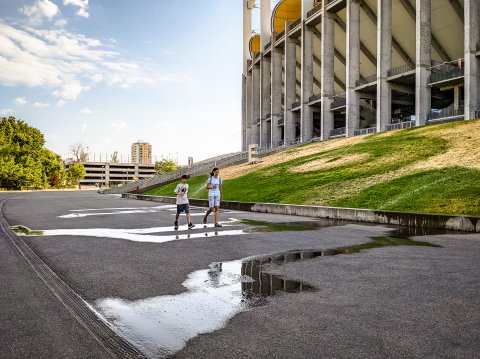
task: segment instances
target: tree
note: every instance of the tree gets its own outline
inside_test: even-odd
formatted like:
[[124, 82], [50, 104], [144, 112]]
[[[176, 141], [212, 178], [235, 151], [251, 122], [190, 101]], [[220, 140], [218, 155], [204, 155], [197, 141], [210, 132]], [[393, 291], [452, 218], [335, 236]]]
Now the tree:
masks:
[[75, 163], [71, 165], [70, 166], [67, 172], [67, 179], [68, 183], [72, 185], [76, 185], [79, 181], [85, 177], [86, 173], [86, 171], [82, 163]]
[[75, 163], [79, 162], [83, 163], [88, 161], [88, 154], [82, 142], [77, 142], [70, 146], [70, 151], [72, 154]]
[[157, 174], [162, 174], [170, 172], [172, 172], [178, 169], [178, 167], [176, 163], [170, 160], [164, 159], [163, 160], [155, 162], [155, 169], [157, 172]]
[[0, 188], [12, 189], [35, 188], [43, 188], [49, 186], [49, 177], [54, 174], [61, 177], [63, 172], [63, 168], [60, 157], [43, 147], [45, 142], [43, 134], [37, 129], [30, 126], [24, 122], [13, 117], [6, 118], [0, 118]]

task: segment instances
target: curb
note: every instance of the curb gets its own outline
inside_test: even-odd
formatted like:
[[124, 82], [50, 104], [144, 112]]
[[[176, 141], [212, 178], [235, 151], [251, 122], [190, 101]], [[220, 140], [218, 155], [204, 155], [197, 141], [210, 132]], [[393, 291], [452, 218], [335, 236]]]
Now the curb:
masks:
[[[301, 216], [352, 221], [370, 223], [395, 225], [426, 228], [451, 230], [480, 233], [480, 217], [470, 216], [456, 216], [436, 214], [409, 213], [401, 212], [372, 210], [368, 209], [346, 208], [319, 206], [265, 203], [226, 201], [222, 201], [221, 205], [222, 209], [238, 210], [252, 212], [292, 215]], [[137, 194], [123, 193], [122, 198], [150, 201], [175, 204], [175, 198]], [[190, 204], [195, 206], [208, 207], [208, 200], [196, 199], [189, 199]]]

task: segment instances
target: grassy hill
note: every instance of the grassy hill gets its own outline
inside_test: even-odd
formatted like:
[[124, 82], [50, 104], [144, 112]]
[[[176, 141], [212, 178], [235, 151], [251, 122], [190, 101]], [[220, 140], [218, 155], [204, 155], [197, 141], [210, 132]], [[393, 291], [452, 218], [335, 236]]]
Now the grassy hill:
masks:
[[[220, 174], [224, 180], [224, 199], [236, 201], [305, 204], [413, 212], [472, 215], [480, 215], [480, 120], [476, 120], [394, 131], [384, 133], [312, 143], [266, 157], [256, 164], [244, 164], [222, 169]], [[190, 179], [190, 198], [207, 198], [207, 192], [204, 188], [207, 176], [198, 176]], [[173, 196], [174, 183], [150, 191], [146, 194]]]

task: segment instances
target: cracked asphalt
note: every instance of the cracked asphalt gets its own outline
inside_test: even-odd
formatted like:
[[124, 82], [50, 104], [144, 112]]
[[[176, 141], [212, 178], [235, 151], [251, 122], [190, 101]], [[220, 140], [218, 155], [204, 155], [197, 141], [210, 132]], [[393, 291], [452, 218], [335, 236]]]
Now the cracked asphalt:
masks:
[[[182, 349], [172, 354], [175, 358], [480, 358], [480, 234], [450, 233], [410, 237], [416, 240], [435, 244], [441, 247], [400, 246], [367, 249], [355, 254], [321, 257], [278, 265], [267, 265], [263, 270], [287, 279], [302, 281], [316, 288], [314, 292], [284, 293], [267, 297], [264, 304], [241, 311], [226, 321], [222, 328], [191, 337]], [[397, 229], [391, 227], [321, 220], [317, 229], [308, 231], [258, 232], [222, 236], [222, 231], [242, 229], [239, 225], [224, 226], [217, 232], [200, 224], [204, 209], [192, 208], [192, 220], [197, 227], [173, 232], [174, 212], [171, 207], [158, 203], [123, 199], [89, 191], [57, 192], [0, 193], [0, 200], [10, 197], [3, 207], [3, 216], [10, 226], [21, 225], [34, 230], [79, 230], [70, 234], [21, 237], [48, 266], [83, 299], [93, 305], [104, 298], [119, 298], [129, 303], [157, 297], [182, 295], [186, 290], [183, 283], [192, 272], [208, 268], [211, 263], [232, 261], [295, 250], [322, 250], [366, 243], [374, 237], [387, 236]], [[0, 321], [0, 358], [91, 358], [108, 357], [103, 350], [75, 320], [37, 276], [9, 240], [3, 234], [0, 240], [0, 278], [2, 283]], [[223, 211], [221, 221], [244, 218], [276, 222], [313, 221], [309, 218], [255, 213]], [[161, 242], [137, 240], [143, 238], [173, 238], [178, 235], [179, 239]], [[97, 237], [92, 229], [102, 229]], [[179, 224], [186, 224], [183, 214]], [[200, 236], [187, 238], [189, 233]]]

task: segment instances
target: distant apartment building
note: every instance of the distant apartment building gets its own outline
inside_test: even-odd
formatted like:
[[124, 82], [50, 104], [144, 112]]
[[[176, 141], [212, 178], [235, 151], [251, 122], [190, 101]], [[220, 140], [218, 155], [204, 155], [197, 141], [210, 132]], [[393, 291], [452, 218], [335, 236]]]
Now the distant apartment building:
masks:
[[146, 142], [135, 142], [137, 143], [133, 143], [131, 149], [132, 163], [145, 164], [151, 164], [152, 162], [152, 145]]

